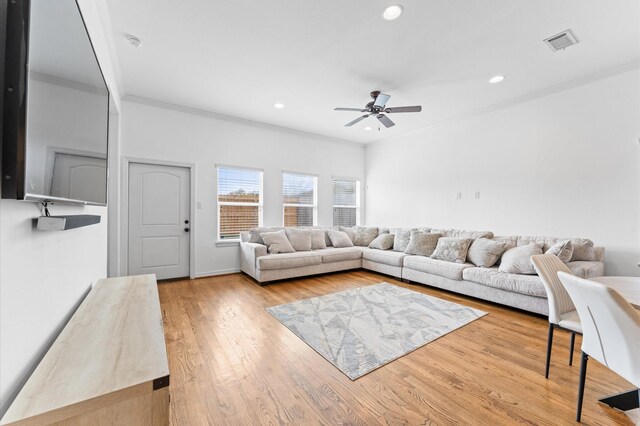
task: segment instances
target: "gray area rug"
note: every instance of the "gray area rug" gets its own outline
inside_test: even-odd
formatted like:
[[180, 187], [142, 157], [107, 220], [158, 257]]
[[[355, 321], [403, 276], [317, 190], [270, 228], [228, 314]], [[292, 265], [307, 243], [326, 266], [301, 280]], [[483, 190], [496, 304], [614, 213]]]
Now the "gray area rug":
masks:
[[488, 313], [387, 283], [381, 283], [267, 308], [267, 311], [306, 343], [350, 378], [354, 380], [418, 348], [487, 314]]

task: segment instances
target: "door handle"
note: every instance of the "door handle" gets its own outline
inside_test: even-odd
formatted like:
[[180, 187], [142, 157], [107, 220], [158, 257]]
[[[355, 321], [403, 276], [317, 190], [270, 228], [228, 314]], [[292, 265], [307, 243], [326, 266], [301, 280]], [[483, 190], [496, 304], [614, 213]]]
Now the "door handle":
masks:
[[184, 222], [185, 224], [189, 224], [189, 220], [185, 220]]
[[185, 232], [189, 232], [190, 230], [190, 228], [186, 227], [184, 229]]

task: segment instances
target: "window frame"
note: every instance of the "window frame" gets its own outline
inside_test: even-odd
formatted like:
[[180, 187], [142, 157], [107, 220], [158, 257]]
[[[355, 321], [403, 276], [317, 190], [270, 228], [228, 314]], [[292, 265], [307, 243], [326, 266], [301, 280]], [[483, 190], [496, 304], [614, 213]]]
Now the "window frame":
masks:
[[[286, 207], [312, 207], [312, 226], [317, 226], [318, 220], [318, 175], [316, 174], [291, 171], [283, 170], [281, 174], [282, 179], [281, 183], [282, 197], [282, 226], [285, 227], [285, 211]], [[313, 190], [313, 204], [284, 203], [285, 196], [284, 191], [284, 178], [285, 174], [301, 175], [304, 176], [313, 177], [314, 181]]]
[[[258, 206], [258, 227], [263, 226], [264, 194], [264, 169], [240, 166], [221, 164], [216, 164], [216, 191], [217, 213], [217, 221], [216, 244], [237, 243], [241, 241], [240, 235], [234, 239], [224, 239], [220, 238], [221, 220], [221, 207], [226, 205], [239, 206]], [[219, 201], [220, 176], [219, 175], [221, 168], [225, 169], [234, 169], [256, 171], [260, 173], [259, 194], [259, 203], [243, 202], [239, 202]]]
[[[361, 179], [356, 178], [333, 176], [332, 178], [332, 226], [337, 226], [334, 221], [334, 208], [350, 208], [355, 209], [356, 222], [354, 226], [359, 226], [361, 223]], [[333, 204], [333, 202], [335, 195], [335, 181], [342, 181], [355, 182], [356, 186], [356, 196], [355, 194], [356, 206], [348, 205], [343, 205]]]

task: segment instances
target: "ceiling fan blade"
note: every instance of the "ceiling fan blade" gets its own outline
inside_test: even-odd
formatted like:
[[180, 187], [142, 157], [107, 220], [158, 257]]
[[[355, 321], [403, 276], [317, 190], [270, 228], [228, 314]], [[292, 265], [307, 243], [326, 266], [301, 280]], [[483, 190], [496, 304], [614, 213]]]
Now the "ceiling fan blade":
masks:
[[376, 98], [375, 101], [374, 106], [381, 107], [379, 108], [384, 108], [390, 97], [390, 95], [380, 93]]
[[378, 116], [377, 114], [377, 119], [387, 128], [395, 126], [395, 123], [385, 115], [381, 114], [379, 114]]
[[372, 114], [366, 114], [346, 124], [345, 127], [350, 127], [359, 122], [370, 116]]
[[384, 109], [386, 113], [402, 113], [417, 112], [421, 112], [423, 107], [419, 106], [404, 106], [402, 107], [397, 107]]
[[367, 110], [360, 108], [346, 108], [338, 107], [333, 109], [336, 111], [351, 111], [366, 112]]

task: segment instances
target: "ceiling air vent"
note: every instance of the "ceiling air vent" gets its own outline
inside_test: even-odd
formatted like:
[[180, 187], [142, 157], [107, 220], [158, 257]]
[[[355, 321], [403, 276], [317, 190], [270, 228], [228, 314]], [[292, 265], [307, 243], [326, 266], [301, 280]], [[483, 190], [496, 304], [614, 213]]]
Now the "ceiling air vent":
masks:
[[554, 52], [565, 49], [570, 46], [579, 43], [579, 42], [571, 30], [567, 30], [548, 38], [542, 41]]

